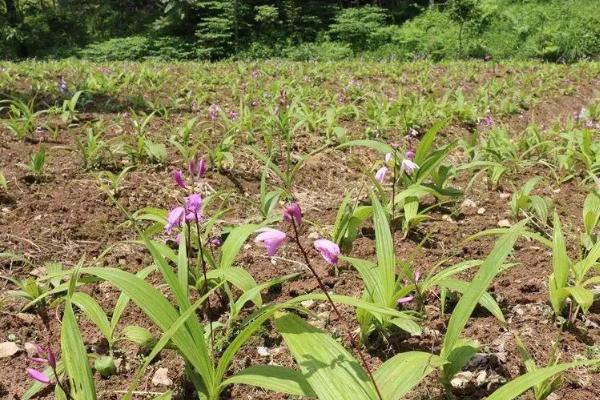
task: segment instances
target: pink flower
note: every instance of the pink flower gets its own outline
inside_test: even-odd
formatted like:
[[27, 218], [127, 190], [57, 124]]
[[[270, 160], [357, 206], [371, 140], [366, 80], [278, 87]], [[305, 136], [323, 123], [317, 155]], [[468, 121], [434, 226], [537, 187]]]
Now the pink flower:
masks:
[[381, 184], [384, 182], [388, 169], [387, 167], [383, 166], [376, 172], [375, 176], [375, 180]]
[[177, 169], [178, 170], [173, 171], [172, 175], [174, 180], [179, 187], [181, 188], [185, 188], [186, 186], [183, 174], [181, 170]]
[[207, 166], [206, 162], [203, 157], [199, 157], [196, 155], [190, 163], [188, 167], [190, 174], [194, 175], [200, 178], [204, 176], [207, 170]]
[[420, 270], [416, 270], [414, 274], [415, 283], [417, 283], [420, 279], [421, 275], [421, 271]]
[[417, 169], [419, 168], [419, 166], [411, 160], [407, 158], [402, 161], [401, 167], [401, 171], [403, 171], [410, 175]]
[[298, 203], [297, 202], [293, 202], [286, 207], [283, 212], [283, 219], [286, 221], [294, 221], [297, 225], [301, 225], [302, 223], [302, 212], [300, 207]]
[[209, 110], [209, 119], [214, 122], [217, 120], [219, 113], [221, 110], [221, 109], [218, 105], [214, 104], [213, 104], [209, 107], [208, 112]]
[[231, 121], [236, 121], [238, 117], [238, 113], [237, 112], [232, 110], [231, 112], [230, 110], [229, 117]]
[[259, 234], [255, 239], [255, 243], [260, 243], [266, 248], [268, 256], [271, 257], [275, 255], [280, 247], [284, 242], [286, 238], [286, 234], [283, 232], [275, 229], [269, 228], [263, 228], [258, 230]]
[[26, 370], [29, 377], [30, 378], [44, 384], [49, 384], [50, 382], [50, 378], [45, 374], [32, 368], [27, 368]]
[[398, 299], [396, 302], [398, 305], [402, 304], [406, 304], [412, 302], [410, 301], [414, 300], [414, 296], [410, 295], [409, 296], [403, 297]]
[[329, 240], [323, 239], [319, 239], [314, 242], [314, 246], [316, 250], [320, 252], [321, 255], [329, 265], [336, 265], [338, 261], [338, 258], [341, 252], [339, 246], [335, 243]]
[[405, 154], [405, 158], [409, 160], [414, 161], [416, 154], [413, 150], [408, 150]]
[[[38, 357], [32, 357], [31, 360], [35, 362], [43, 363], [47, 364], [54, 370], [56, 370], [57, 364], [55, 355], [51, 349], [46, 352], [47, 358], [40, 357], [45, 351], [39, 346], [34, 344], [36, 350], [36, 354]], [[44, 384], [50, 384], [50, 378], [44, 373], [32, 368], [27, 368], [26, 370], [28, 375], [31, 379], [35, 380]]]
[[486, 115], [481, 121], [481, 125], [485, 127], [489, 127], [493, 125], [494, 125], [494, 121], [491, 115]]
[[202, 198], [200, 194], [192, 194], [186, 198], [186, 204], [185, 209], [186, 213], [186, 217], [185, 217], [187, 221], [194, 221], [198, 219], [201, 212], [202, 202]]
[[181, 226], [183, 224], [185, 213], [185, 209], [182, 207], [176, 207], [169, 212], [167, 219], [167, 224], [165, 227], [165, 231], [170, 234], [173, 228]]

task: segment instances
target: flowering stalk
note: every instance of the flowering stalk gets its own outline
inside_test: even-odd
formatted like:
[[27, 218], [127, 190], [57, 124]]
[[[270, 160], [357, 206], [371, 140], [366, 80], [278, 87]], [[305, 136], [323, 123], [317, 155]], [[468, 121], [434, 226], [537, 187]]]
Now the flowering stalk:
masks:
[[[311, 263], [306, 251], [300, 241], [296, 218], [292, 218], [288, 219], [291, 221], [294, 232], [294, 240], [301, 253], [308, 268], [316, 279], [321, 291], [323, 292], [331, 306], [339, 321], [345, 321], [329, 294], [322, 281]], [[377, 385], [370, 368], [367, 363], [363, 353], [356, 342], [353, 334], [352, 333], [348, 336], [352, 346], [358, 353], [364, 368], [376, 390], [379, 400], [384, 400]]]
[[[206, 263], [204, 255], [204, 247], [201, 238], [201, 234], [200, 225], [198, 219], [198, 213], [196, 210], [195, 215], [195, 222], [197, 233], [197, 238], [199, 250], [199, 254], [200, 262], [203, 274], [204, 282], [204, 292], [208, 294], [208, 287], [207, 272]], [[209, 333], [211, 345], [211, 352], [213, 351], [214, 347], [213, 327], [211, 317], [211, 313], [210, 302], [208, 298], [203, 304], [204, 312], [207, 319], [209, 323]]]

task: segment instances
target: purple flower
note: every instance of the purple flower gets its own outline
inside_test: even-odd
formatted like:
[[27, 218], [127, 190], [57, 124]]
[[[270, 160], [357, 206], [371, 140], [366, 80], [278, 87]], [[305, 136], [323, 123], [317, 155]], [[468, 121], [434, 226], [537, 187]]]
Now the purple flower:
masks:
[[44, 384], [49, 384], [50, 382], [50, 378], [45, 374], [32, 368], [27, 368], [26, 370], [29, 377], [30, 378]]
[[376, 172], [375, 176], [375, 180], [381, 184], [384, 182], [388, 169], [387, 167], [383, 166]]
[[174, 170], [172, 174], [173, 178], [177, 185], [181, 188], [186, 188], [186, 186], [183, 174], [181, 170], [177, 169], [178, 170]]
[[[36, 354], [38, 357], [31, 357], [31, 361], [48, 364], [53, 370], [56, 370], [57, 363], [56, 361], [56, 357], [52, 350], [48, 349], [46, 353], [48, 358], [39, 357], [45, 352], [39, 345], [34, 345], [36, 350]], [[50, 384], [50, 378], [44, 373], [32, 368], [27, 368], [26, 370], [28, 375], [31, 379], [35, 380], [44, 384]]]
[[185, 209], [182, 207], [176, 207], [169, 212], [167, 219], [167, 224], [165, 227], [165, 231], [170, 234], [173, 228], [181, 226], [183, 224], [185, 213]]
[[407, 172], [406, 173], [406, 174], [411, 175], [415, 170], [419, 168], [419, 166], [411, 160], [406, 158], [402, 162], [401, 167], [401, 171]]
[[186, 198], [186, 204], [185, 209], [186, 213], [186, 217], [185, 217], [187, 221], [194, 221], [198, 220], [201, 212], [202, 202], [202, 198], [200, 194], [192, 194]]
[[409, 296], [403, 297], [398, 299], [396, 302], [398, 305], [402, 304], [406, 304], [412, 302], [410, 301], [414, 300], [414, 296], [410, 295]]
[[260, 243], [266, 248], [268, 256], [270, 257], [274, 256], [277, 252], [279, 248], [284, 242], [286, 238], [286, 234], [283, 232], [275, 229], [269, 228], [263, 228], [258, 230], [259, 234], [255, 239], [255, 243]]
[[219, 113], [221, 110], [221, 109], [218, 105], [214, 104], [212, 104], [209, 108], [208, 110], [209, 114], [209, 119], [214, 122], [217, 120]]
[[221, 246], [222, 245], [222, 241], [220, 237], [216, 236], [209, 238], [206, 243], [206, 246], [212, 248], [217, 248]]
[[229, 117], [231, 121], [236, 121], [238, 118], [238, 114], [237, 112], [232, 110], [231, 112], [230, 110]]
[[283, 219], [286, 221], [294, 221], [297, 225], [301, 225], [302, 223], [302, 212], [300, 207], [298, 203], [297, 202], [293, 202], [286, 207], [283, 212]]
[[204, 176], [207, 170], [207, 166], [206, 162], [203, 157], [199, 157], [196, 155], [192, 161], [190, 163], [188, 169], [190, 173], [191, 174], [201, 178], [202, 177]]
[[67, 95], [68, 93], [68, 87], [66, 82], [63, 76], [60, 76], [60, 78], [58, 84], [58, 88], [59, 92], [63, 95]]
[[336, 265], [338, 261], [338, 258], [341, 252], [339, 246], [335, 243], [329, 240], [323, 239], [319, 239], [314, 242], [314, 246], [316, 250], [320, 252], [321, 255], [329, 265]]
[[494, 121], [491, 115], [488, 115], [481, 120], [481, 125], [487, 127], [494, 125]]
[[416, 155], [416, 154], [413, 150], [408, 150], [405, 154], [405, 158], [413, 162]]
[[417, 283], [420, 279], [421, 275], [421, 271], [419, 269], [415, 271], [414, 275], [415, 283]]

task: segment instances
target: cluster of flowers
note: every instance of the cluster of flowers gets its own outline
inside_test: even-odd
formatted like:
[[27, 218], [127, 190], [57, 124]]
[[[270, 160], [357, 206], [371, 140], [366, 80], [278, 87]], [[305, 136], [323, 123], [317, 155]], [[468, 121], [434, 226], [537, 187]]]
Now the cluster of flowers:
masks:
[[[280, 247], [284, 244], [287, 238], [287, 234], [279, 230], [271, 228], [263, 228], [258, 231], [260, 233], [255, 237], [255, 242], [265, 247], [268, 256], [271, 257], [275, 255]], [[328, 264], [332, 265], [336, 265], [341, 252], [339, 246], [335, 243], [326, 239], [319, 239], [314, 241], [313, 246], [321, 255]], [[283, 210], [283, 220], [292, 222], [298, 226], [302, 225], [302, 213], [299, 203], [293, 202]]]
[[[410, 150], [405, 153], [405, 156], [401, 163], [400, 167], [400, 171], [409, 175], [410, 175], [420, 167], [414, 162], [415, 155], [415, 151]], [[385, 181], [385, 178], [389, 170], [388, 166], [394, 159], [392, 153], [387, 153], [384, 158], [385, 165], [383, 167], [379, 168], [375, 175], [375, 180], [381, 184]]]
[[[57, 363], [55, 354], [49, 348], [46, 352], [39, 346], [35, 344], [36, 357], [31, 357], [31, 360], [37, 363], [45, 364], [51, 367], [53, 371], [56, 371]], [[27, 368], [27, 373], [30, 378], [41, 383], [45, 384], [49, 384], [51, 381], [50, 377], [44, 373], [37, 370], [33, 368]], [[45, 353], [47, 358], [40, 357]]]
[[588, 129], [600, 129], [600, 122], [596, 122], [590, 115], [589, 110], [585, 108], [582, 108], [579, 113], [575, 112], [573, 114], [574, 119], [576, 123], [583, 124], [584, 127]]

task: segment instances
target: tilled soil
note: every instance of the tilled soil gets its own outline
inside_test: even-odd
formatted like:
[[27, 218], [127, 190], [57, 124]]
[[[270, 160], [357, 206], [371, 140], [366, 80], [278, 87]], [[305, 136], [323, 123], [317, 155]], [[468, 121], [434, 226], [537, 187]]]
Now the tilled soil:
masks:
[[[9, 192], [0, 194], [0, 252], [22, 253], [29, 262], [0, 261], [1, 275], [22, 279], [37, 274], [45, 262], [57, 261], [69, 268], [81, 261], [92, 264], [109, 246], [114, 245], [98, 262], [135, 272], [152, 262], [143, 248], [130, 242], [138, 237], [126, 218], [99, 187], [96, 173], [83, 171], [78, 153], [74, 151], [77, 128], [62, 128], [57, 138], [44, 140], [49, 155], [44, 179], [33, 183], [17, 164], [25, 162], [41, 143], [18, 141], [0, 125], [0, 167], [9, 182]], [[555, 321], [548, 300], [547, 278], [551, 271], [551, 253], [538, 242], [519, 240], [510, 262], [516, 264], [497, 277], [490, 290], [499, 303], [508, 323], [504, 327], [484, 310], [477, 309], [463, 334], [482, 343], [481, 354], [469, 369], [473, 376], [481, 380], [479, 385], [469, 381], [454, 393], [461, 399], [479, 399], [525, 371], [514, 341], [515, 333], [521, 337], [540, 366], [545, 364], [553, 342], [560, 338], [559, 348], [563, 361], [586, 357], [589, 348], [597, 344], [600, 337], [600, 317], [597, 306], [571, 329], [562, 332]], [[445, 209], [437, 209], [405, 239], [400, 231], [395, 233], [396, 254], [427, 274], [442, 258], [450, 265], [466, 260], [485, 258], [493, 246], [493, 237], [467, 241], [470, 236], [496, 226], [501, 219], [513, 220], [509, 210], [510, 193], [532, 177], [549, 175], [541, 166], [503, 180], [497, 189], [491, 191], [483, 181], [475, 183], [465, 195], [476, 206], [461, 206], [462, 199]], [[312, 248], [312, 238], [327, 234], [334, 222], [337, 208], [347, 188], [359, 186], [366, 178], [357, 164], [369, 165], [376, 155], [365, 150], [340, 151], [331, 149], [312, 157], [298, 175], [296, 194], [304, 209], [306, 222], [301, 233], [310, 258], [328, 286], [333, 292], [360, 297], [363, 287], [357, 272], [342, 264], [338, 276]], [[264, 295], [266, 301], [281, 301], [319, 289], [316, 281], [300, 263], [302, 255], [289, 242], [273, 260], [249, 241], [237, 260], [259, 283], [295, 271], [303, 275]], [[210, 170], [204, 181], [209, 187], [232, 191], [234, 210], [225, 216], [226, 223], [233, 224], [252, 220], [256, 215], [262, 163], [241, 149], [235, 150], [236, 165], [228, 175]], [[169, 208], [181, 196], [170, 177], [171, 170], [182, 163], [171, 151], [167, 167], [140, 166], [129, 173], [118, 201], [130, 213], [145, 207]], [[422, 335], [414, 338], [396, 331], [384, 340], [375, 337], [368, 347], [369, 362], [374, 368], [399, 351], [418, 350], [438, 353], [454, 302], [441, 315], [437, 293], [427, 295]], [[544, 126], [563, 122], [592, 100], [600, 89], [598, 82], [575, 82], [572, 94], [543, 97], [530, 109], [501, 120], [516, 136], [532, 122]], [[20, 342], [59, 343], [60, 322], [51, 313], [48, 328], [34, 313], [20, 312], [24, 302], [5, 296], [0, 313], [0, 342], [14, 336]], [[549, 182], [535, 191], [552, 199], [562, 219], [570, 252], [576, 255], [585, 190], [574, 181], [555, 187]], [[236, 370], [252, 364], [271, 363], [293, 367], [293, 361], [275, 330], [268, 324], [240, 353], [232, 367]], [[118, 348], [119, 373], [107, 379], [95, 376], [100, 399], [120, 399], [142, 359], [136, 346], [123, 342]], [[178, 399], [190, 398], [190, 388], [183, 376], [183, 363], [172, 350], [165, 350], [147, 371], [138, 390], [140, 399], [166, 389], [150, 382], [156, 369], [166, 367]], [[24, 351], [0, 361], [0, 399], [18, 399], [30, 384], [24, 370], [32, 364]], [[596, 370], [577, 369], [565, 374], [565, 383], [555, 395], [555, 399], [600, 399], [600, 381]], [[314, 312], [330, 316], [319, 325], [345, 339], [357, 329], [352, 309], [342, 306], [344, 321], [331, 316], [328, 304], [314, 304]], [[286, 399], [291, 397], [248, 387], [235, 386], [223, 396], [228, 399]], [[375, 258], [373, 231], [367, 222], [350, 255], [361, 258]], [[107, 349], [101, 335], [88, 320], [79, 318], [88, 351], [100, 354]], [[410, 395], [411, 400], [445, 397], [435, 372]], [[86, 289], [107, 311], [113, 307], [119, 292], [108, 284], [95, 284]], [[137, 307], [130, 305], [119, 326], [134, 324], [158, 331]], [[181, 117], [157, 118], [153, 136], [159, 136], [165, 127], [177, 125]], [[466, 132], [464, 126], [456, 124], [444, 128], [442, 141], [449, 141]], [[315, 148], [321, 140], [304, 134], [297, 143], [298, 151]], [[85, 119], [110, 121], [117, 119], [116, 114], [89, 112]], [[461, 175], [452, 185], [464, 190], [470, 177]], [[10, 282], [0, 279], [1, 290], [16, 289]], [[271, 349], [267, 358], [258, 354], [258, 345]], [[223, 308], [217, 297], [210, 301], [214, 309]], [[49, 389], [38, 398], [54, 398]], [[153, 275], [149, 281], [159, 285], [160, 278]], [[361, 79], [387, 79], [373, 75]], [[358, 137], [363, 127], [352, 132]], [[283, 222], [278, 228], [290, 230]]]

